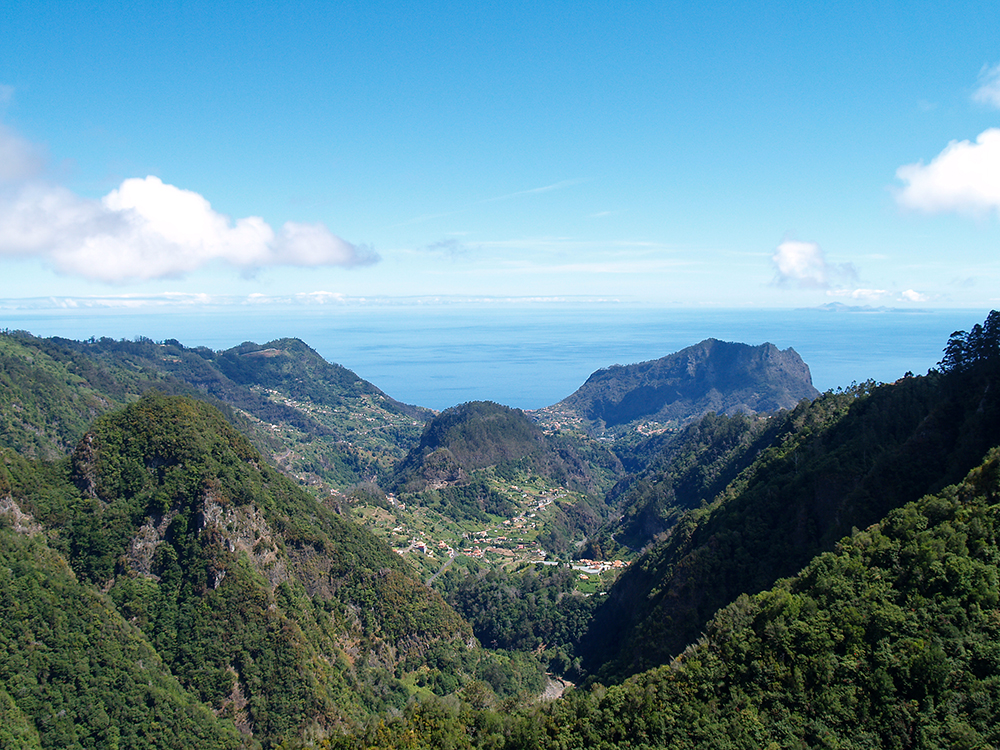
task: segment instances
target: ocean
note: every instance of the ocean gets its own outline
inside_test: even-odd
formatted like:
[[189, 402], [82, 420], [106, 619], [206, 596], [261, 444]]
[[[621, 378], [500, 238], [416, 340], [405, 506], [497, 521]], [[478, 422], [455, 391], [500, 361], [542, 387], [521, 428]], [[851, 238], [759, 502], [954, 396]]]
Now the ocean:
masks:
[[228, 306], [183, 309], [0, 311], [0, 328], [27, 330], [34, 334], [82, 340], [90, 337], [176, 339], [185, 345], [225, 349], [249, 340], [260, 343], [283, 337], [299, 337], [329, 361], [343, 365], [399, 401], [439, 410], [470, 400], [488, 400], [527, 410], [554, 404], [577, 389], [593, 371], [607, 366], [654, 360], [710, 337], [755, 345], [770, 341], [781, 349], [794, 348], [810, 367], [814, 384], [821, 391], [871, 379], [888, 383], [910, 372], [923, 375], [939, 361], [950, 334], [984, 321], [988, 310], [865, 311], [793, 310], [684, 310], [634, 307], [615, 304], [469, 304], [446, 305]]

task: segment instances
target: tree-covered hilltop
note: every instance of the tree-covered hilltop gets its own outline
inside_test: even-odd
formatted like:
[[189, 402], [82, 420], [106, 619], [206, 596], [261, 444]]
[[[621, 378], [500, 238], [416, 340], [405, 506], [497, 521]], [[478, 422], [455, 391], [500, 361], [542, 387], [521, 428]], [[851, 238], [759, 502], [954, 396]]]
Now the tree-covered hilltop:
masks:
[[428, 423], [418, 443], [398, 465], [391, 486], [406, 502], [416, 502], [447, 518], [485, 522], [492, 516], [510, 516], [516, 511], [511, 500], [496, 488], [536, 478], [576, 491], [576, 500], [554, 503], [547, 524], [544, 542], [548, 551], [565, 552], [572, 538], [581, 536], [597, 527], [606, 511], [599, 497], [621, 472], [621, 463], [610, 450], [591, 441], [546, 434], [520, 410], [489, 402], [469, 402], [443, 411]]
[[[602, 477], [594, 475], [593, 467], [579, 454], [576, 445], [547, 435], [520, 410], [490, 402], [469, 402], [444, 410], [427, 424], [418, 443], [397, 467], [393, 484], [396, 491], [407, 492], [466, 483], [476, 470], [494, 466], [501, 475], [524, 471], [545, 476], [560, 483], [584, 490], [598, 491]], [[617, 462], [610, 453], [601, 457], [617, 469]]]
[[[254, 448], [214, 408], [202, 402], [153, 392], [122, 410], [101, 417], [79, 443], [71, 458], [55, 465], [38, 465], [8, 454], [4, 476], [5, 519], [42, 535], [67, 561], [78, 585], [121, 614], [186, 692], [235, 724], [244, 736], [266, 747], [303, 734], [319, 736], [377, 712], [403, 706], [417, 688], [411, 673], [419, 672], [431, 656], [454, 666], [442, 688], [452, 692], [484, 672], [500, 691], [517, 688], [516, 665], [470, 647], [471, 627], [436, 594], [414, 579], [404, 562], [374, 535], [318, 502], [264, 462]], [[20, 713], [32, 718], [46, 747], [59, 744], [49, 738], [44, 712], [4, 684]], [[71, 668], [45, 678], [47, 682], [76, 684]], [[72, 643], [74, 624], [61, 620], [59, 637]], [[13, 620], [3, 619], [1, 637], [17, 639]], [[125, 678], [110, 671], [106, 676], [111, 683]], [[16, 665], [4, 661], [0, 669], [16, 672]]]

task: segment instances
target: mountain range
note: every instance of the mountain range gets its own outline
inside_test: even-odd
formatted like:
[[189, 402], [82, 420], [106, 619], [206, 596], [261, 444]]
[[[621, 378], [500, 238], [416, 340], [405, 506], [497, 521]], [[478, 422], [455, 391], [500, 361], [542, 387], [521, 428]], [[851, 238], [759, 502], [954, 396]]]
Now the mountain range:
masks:
[[[867, 383], [819, 395], [795, 351], [709, 340], [657, 361], [600, 370], [561, 403], [532, 414], [487, 401], [458, 405], [439, 414], [403, 404], [292, 338], [215, 352], [170, 341], [67, 341], [5, 331], [0, 342], [0, 747], [715, 747], [719, 746], [988, 747], [1000, 744], [997, 502], [1000, 497], [1000, 313], [981, 324], [952, 336], [939, 369], [890, 384]], [[571, 568], [618, 560], [602, 583]], [[558, 699], [536, 702], [543, 689], [572, 681], [579, 685]]]

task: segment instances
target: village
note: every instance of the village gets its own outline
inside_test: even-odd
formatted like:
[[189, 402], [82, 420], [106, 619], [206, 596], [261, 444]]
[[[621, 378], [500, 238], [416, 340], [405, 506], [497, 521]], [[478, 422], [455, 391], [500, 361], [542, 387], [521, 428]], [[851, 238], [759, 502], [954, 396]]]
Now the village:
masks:
[[467, 522], [459, 524], [440, 517], [423, 507], [403, 502], [393, 494], [387, 493], [385, 507], [375, 508], [369, 506], [354, 509], [363, 522], [392, 544], [394, 551], [416, 568], [429, 585], [454, 564], [473, 569], [494, 567], [513, 568], [526, 564], [567, 565], [578, 571], [580, 582], [587, 582], [600, 578], [612, 570], [614, 577], [628, 566], [628, 562], [620, 560], [557, 560], [543, 548], [539, 540], [545, 530], [547, 517], [554, 502], [572, 494], [561, 486], [543, 487], [508, 484], [504, 486], [505, 494], [514, 501], [518, 510], [515, 515], [484, 526]]

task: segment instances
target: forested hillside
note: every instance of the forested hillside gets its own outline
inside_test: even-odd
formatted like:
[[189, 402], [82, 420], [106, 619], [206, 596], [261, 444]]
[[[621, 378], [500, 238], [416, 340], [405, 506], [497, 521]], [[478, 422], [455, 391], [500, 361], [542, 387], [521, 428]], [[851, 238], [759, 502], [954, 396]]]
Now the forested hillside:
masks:
[[418, 437], [431, 411], [399, 403], [340, 365], [329, 363], [298, 339], [283, 339], [260, 345], [248, 342], [219, 353], [203, 347], [189, 348], [174, 340], [157, 343], [143, 337], [132, 341], [103, 338], [81, 342], [64, 339], [41, 339], [21, 331], [0, 334], [0, 421], [9, 445], [26, 454], [52, 459], [69, 451], [95, 416], [139, 398], [151, 386], [166, 394], [188, 395], [212, 402], [271, 460], [304, 484], [321, 484], [329, 488], [344, 488], [387, 473]]
[[[691, 511], [671, 526], [668, 519], [678, 510], [676, 488], [684, 488], [670, 472], [656, 474], [637, 484], [623, 506], [633, 515], [653, 516], [668, 531], [666, 540], [652, 548], [623, 575], [596, 617], [585, 644], [590, 671], [602, 680], [617, 679], [661, 664], [695, 638], [716, 609], [741, 594], [759, 591], [795, 571], [855, 527], [865, 528], [895, 507], [961, 479], [991, 447], [1000, 444], [1000, 406], [993, 362], [975, 371], [938, 373], [881, 386], [864, 386], [845, 393], [831, 393], [772, 418], [761, 439], [736, 448], [733, 458], [756, 456], [722, 491], [710, 484], [705, 487], [710, 493], [680, 496]], [[624, 532], [633, 528], [626, 513]]]
[[[402, 560], [369, 532], [322, 505], [263, 462], [255, 450], [213, 408], [201, 402], [151, 393], [132, 405], [98, 419], [66, 462], [37, 466], [8, 453], [4, 466], [5, 549], [31, 568], [30, 558], [50, 561], [33, 575], [16, 575], [7, 585], [27, 591], [0, 627], [0, 636], [29, 650], [40, 644], [60, 668], [35, 668], [36, 678], [20, 688], [25, 663], [45, 663], [9, 650], [0, 667], [17, 710], [35, 723], [42, 747], [63, 747], [68, 727], [46, 720], [50, 695], [72, 695], [88, 678], [79, 659], [96, 659], [84, 614], [48, 620], [45, 635], [27, 621], [53, 614], [51, 595], [40, 593], [59, 581], [72, 597], [91, 606], [124, 641], [121, 647], [162, 672], [162, 698], [180, 718], [190, 714], [204, 724], [170, 726], [179, 738], [199, 731], [231, 743], [233, 725], [247, 739], [266, 747], [299, 735], [320, 736], [372, 714], [403, 706], [416, 687], [402, 678], [424, 669], [431, 656], [453, 666], [448, 682], [453, 691], [486, 670], [501, 689], [512, 680], [505, 659], [470, 649], [471, 629], [439, 596], [414, 580]], [[109, 651], [112, 664], [93, 664], [99, 679], [90, 688], [100, 699], [76, 710], [91, 712], [114, 701], [121, 682], [147, 678], [129, 675], [135, 665]], [[137, 687], [133, 733], [156, 733], [161, 711]], [[122, 733], [123, 712], [95, 720], [82, 747], [101, 746], [97, 728]]]
[[[596, 681], [555, 701], [512, 714], [435, 702], [414, 705], [394, 721], [330, 743], [330, 747], [414, 747], [499, 748], [932, 747], [987, 748], [1000, 744], [1000, 625], [998, 589], [1000, 582], [1000, 454], [995, 393], [1000, 375], [1000, 314], [992, 313], [986, 324], [952, 336], [940, 372], [886, 386], [866, 385], [801, 406], [762, 431], [723, 430], [730, 447], [719, 454], [755, 459], [706, 506], [690, 512], [617, 583], [591, 627], [606, 629], [616, 616], [624, 623], [605, 643], [602, 677], [618, 683], [607, 688]], [[727, 604], [697, 623], [706, 601], [732, 592]], [[765, 582], [776, 570], [805, 557], [800, 569]], [[619, 682], [621, 676], [642, 669], [642, 658], [659, 665]], [[671, 645], [685, 628], [694, 635], [671, 652]], [[680, 444], [697, 447], [697, 435]], [[847, 526], [840, 540], [825, 541]]]
[[9, 476], [0, 469], [0, 493], [7, 512], [0, 514], [0, 635], [3, 655], [0, 659], [0, 748], [71, 748], [90, 747], [237, 748], [243, 744], [232, 722], [219, 720], [193, 694], [180, 685], [143, 633], [123, 618], [113, 602], [95, 588], [79, 581], [63, 556], [49, 546], [42, 532], [11, 502]]
[[660, 747], [683, 748], [736, 747], [914, 747], [987, 748], [1000, 744], [1000, 616], [997, 608], [1000, 558], [1000, 453], [995, 451], [961, 483], [890, 512], [884, 520], [841, 540], [834, 551], [820, 555], [795, 576], [755, 596], [741, 595], [712, 618], [702, 637], [670, 663], [611, 688], [577, 692], [509, 730], [508, 747]]
[[[0, 746], [35, 748], [140, 746], [189, 747], [492, 748], [579, 747], [994, 747], [1000, 710], [1000, 547], [1000, 312], [950, 338], [938, 370], [890, 384], [863, 383], [770, 413], [709, 414], [679, 429], [636, 430], [603, 441], [490, 402], [463, 403], [434, 417], [401, 404], [292, 339], [215, 353], [170, 342], [59, 341], [6, 332], [0, 342]], [[572, 557], [633, 559], [611, 585]], [[553, 696], [572, 678], [581, 687], [540, 704], [545, 668]], [[345, 496], [305, 492], [308, 482], [349, 490]]]

